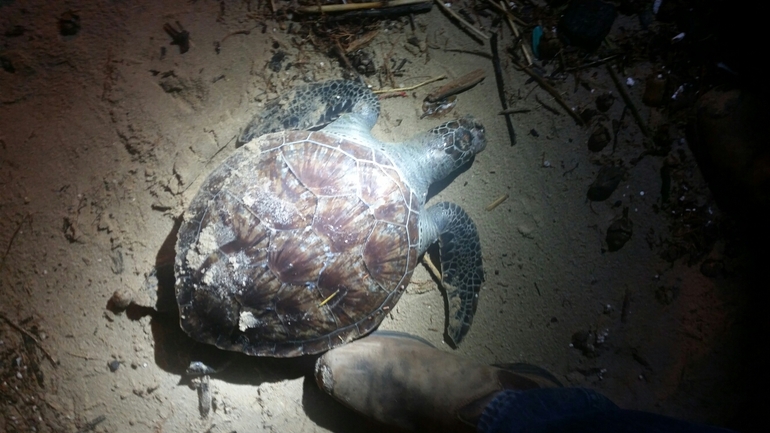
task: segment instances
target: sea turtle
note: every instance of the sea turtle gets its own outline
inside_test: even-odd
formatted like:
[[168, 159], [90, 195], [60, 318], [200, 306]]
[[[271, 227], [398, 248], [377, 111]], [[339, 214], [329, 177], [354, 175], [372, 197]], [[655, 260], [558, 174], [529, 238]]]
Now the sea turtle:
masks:
[[241, 146], [208, 176], [185, 212], [178, 234], [174, 267], [176, 296], [182, 328], [194, 339], [224, 349], [258, 356], [291, 357], [322, 352], [363, 336], [376, 328], [404, 292], [419, 258], [434, 241], [439, 240], [442, 284], [446, 290], [448, 309], [447, 335], [456, 345], [469, 331], [483, 277], [479, 237], [474, 223], [458, 205], [445, 202], [424, 208], [429, 186], [472, 159], [486, 144], [483, 126], [469, 117], [449, 121], [403, 143], [383, 143], [370, 135], [379, 114], [379, 100], [368, 88], [354, 81], [334, 80], [299, 86], [270, 105], [247, 126], [240, 138]]

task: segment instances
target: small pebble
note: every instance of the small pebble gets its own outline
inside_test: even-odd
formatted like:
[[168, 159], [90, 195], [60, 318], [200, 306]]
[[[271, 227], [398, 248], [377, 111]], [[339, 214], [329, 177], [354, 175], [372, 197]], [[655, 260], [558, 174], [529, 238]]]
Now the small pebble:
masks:
[[111, 372], [113, 372], [117, 371], [120, 366], [121, 362], [117, 360], [113, 360], [108, 363], [108, 366]]
[[110, 300], [111, 302], [117, 309], [122, 310], [126, 309], [131, 303], [133, 299], [132, 293], [129, 289], [125, 288], [120, 288], [114, 292]]

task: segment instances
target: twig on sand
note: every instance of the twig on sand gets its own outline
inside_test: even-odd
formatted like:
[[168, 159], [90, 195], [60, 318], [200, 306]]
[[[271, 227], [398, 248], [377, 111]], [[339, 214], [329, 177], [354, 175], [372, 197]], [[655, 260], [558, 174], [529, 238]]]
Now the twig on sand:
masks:
[[59, 362], [45, 349], [37, 338], [19, 325], [14, 322], [4, 314], [5, 313], [0, 312], [0, 318], [7, 322], [10, 326], [30, 339], [39, 347], [44, 354], [49, 360], [54, 368], [58, 367]]
[[370, 43], [379, 33], [378, 29], [373, 31], [370, 31], [359, 37], [354, 40], [347, 45], [344, 50], [345, 54], [354, 52]]
[[293, 9], [295, 12], [313, 14], [320, 14], [334, 12], [342, 12], [366, 9], [379, 9], [425, 3], [429, 3], [429, 0], [392, 0], [390, 1], [379, 1], [359, 3], [336, 4], [324, 5], [301, 6]]
[[442, 275], [439, 269], [435, 266], [427, 253], [423, 255], [422, 263], [428, 268], [431, 273], [435, 277], [440, 281], [442, 280]]
[[4, 268], [6, 259], [10, 252], [14, 242], [16, 238], [20, 232], [22, 227], [27, 220], [31, 220], [31, 214], [26, 214], [19, 223], [11, 236], [5, 251], [0, 261], [0, 272]]
[[106, 416], [104, 415], [100, 415], [83, 425], [77, 432], [78, 433], [85, 433], [93, 431], [99, 424], [106, 420]]
[[[508, 107], [502, 70], [497, 43], [497, 32], [491, 37], [491, 47], [493, 60], [493, 64], [498, 92], [499, 97], [503, 112], [507, 111]], [[512, 122], [510, 113], [504, 114], [508, 131], [512, 146], [516, 144], [516, 134]]]
[[[492, 0], [486, 0], [489, 4], [503, 14], [509, 26], [516, 37], [519, 38], [521, 37], [518, 27], [514, 22], [515, 21], [525, 25], [522, 21], [515, 17], [509, 9], [505, 7], [505, 3], [501, 0], [499, 5]], [[521, 44], [521, 50], [523, 54], [526, 59], [528, 65], [533, 64], [532, 57], [526, 44]]]
[[412, 86], [389, 89], [374, 90], [373, 93], [378, 94], [383, 94], [388, 93], [410, 91], [436, 81], [442, 80], [447, 78], [446, 75], [440, 75], [442, 76], [435, 77]]
[[[624, 102], [631, 112], [645, 138], [650, 138], [650, 133], [645, 121], [642, 118], [639, 112], [625, 88], [620, 81], [617, 75], [610, 64], [606, 64], [606, 68]], [[645, 147], [650, 147], [647, 142], [650, 140], [645, 140]]]
[[544, 108], [548, 111], [556, 115], [562, 115], [558, 110], [545, 103], [544, 101], [540, 99], [539, 95], [535, 95], [535, 100]]
[[487, 211], [491, 211], [501, 204], [509, 198], [509, 194], [506, 193], [498, 198], [488, 205], [485, 209]]
[[577, 66], [564, 69], [564, 72], [568, 73], [577, 71], [593, 67], [602, 65], [623, 55], [620, 53], [618, 54], [614, 54], [595, 61]]
[[436, 0], [435, 3], [443, 10], [451, 16], [457, 21], [465, 28], [483, 40], [489, 40], [490, 36], [478, 29], [474, 26], [468, 22], [455, 12], [449, 8], [440, 0]]
[[500, 115], [515, 114], [526, 113], [532, 111], [531, 109], [527, 108], [508, 108], [497, 113]]
[[528, 24], [517, 17], [508, 9], [494, 2], [494, 0], [487, 0], [488, 3], [494, 8], [503, 13], [506, 17], [514, 22], [521, 24], [519, 25], [527, 26]]
[[529, 67], [522, 65], [520, 63], [513, 61], [514, 65], [529, 75], [559, 103], [564, 109], [576, 122], [582, 126], [585, 126], [585, 122], [578, 114], [573, 111], [559, 93], [541, 77], [530, 69]]

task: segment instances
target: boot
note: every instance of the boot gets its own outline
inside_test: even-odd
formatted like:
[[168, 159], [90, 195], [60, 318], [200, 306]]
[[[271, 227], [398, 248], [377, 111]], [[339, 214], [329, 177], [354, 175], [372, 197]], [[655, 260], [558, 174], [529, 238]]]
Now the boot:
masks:
[[377, 332], [369, 336], [327, 352], [316, 362], [315, 373], [318, 386], [343, 404], [371, 418], [409, 431], [432, 432], [474, 432], [478, 420], [487, 404], [503, 389], [523, 390], [561, 386], [553, 376], [539, 368], [523, 364], [498, 367], [485, 365], [436, 349], [426, 341], [406, 334], [387, 332]]

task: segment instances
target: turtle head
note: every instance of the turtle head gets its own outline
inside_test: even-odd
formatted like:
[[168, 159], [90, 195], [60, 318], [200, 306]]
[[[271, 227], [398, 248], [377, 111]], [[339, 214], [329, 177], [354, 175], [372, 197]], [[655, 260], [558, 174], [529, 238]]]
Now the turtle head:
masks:
[[450, 121], [436, 127], [427, 132], [427, 148], [428, 158], [434, 168], [434, 181], [442, 178], [468, 162], [478, 153], [485, 149], [487, 142], [483, 125], [470, 116]]
[[470, 116], [465, 117], [447, 122], [430, 130], [428, 133], [441, 138], [437, 143], [446, 154], [453, 156], [453, 159], [462, 160], [464, 164], [474, 155], [484, 150], [486, 143], [485, 130], [483, 125]]

